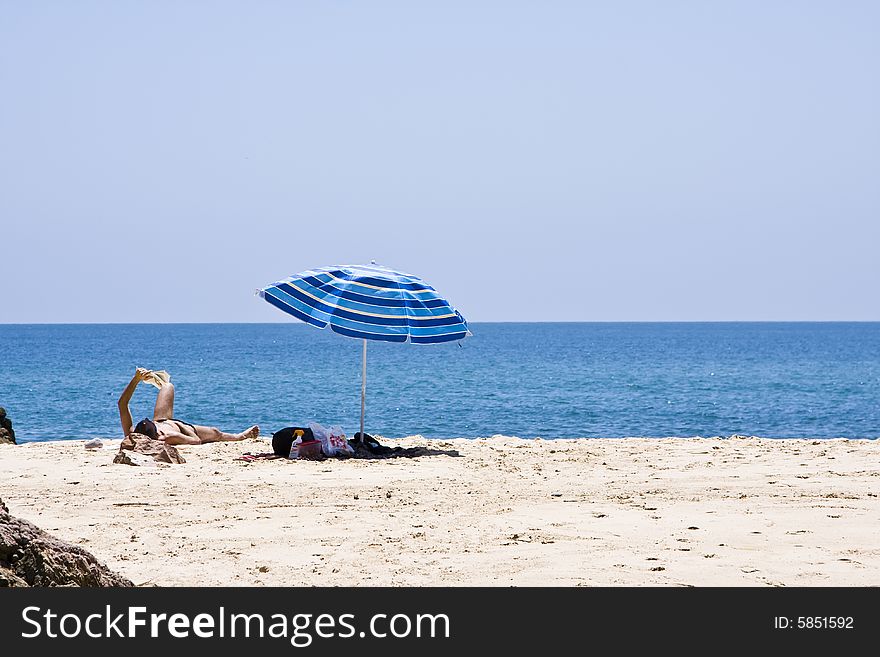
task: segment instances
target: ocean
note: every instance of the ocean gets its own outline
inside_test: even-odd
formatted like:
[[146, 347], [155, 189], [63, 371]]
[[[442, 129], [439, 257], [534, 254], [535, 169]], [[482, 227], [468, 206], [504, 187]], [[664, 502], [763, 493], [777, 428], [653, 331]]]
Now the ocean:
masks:
[[[420, 434], [428, 438], [481, 437], [502, 434], [527, 438], [717, 436], [739, 434], [771, 437], [880, 438], [880, 323], [478, 323], [470, 325], [474, 335], [458, 343], [439, 345], [367, 343], [366, 433], [388, 437]], [[169, 371], [176, 388], [175, 416], [234, 432], [258, 423], [264, 436], [286, 426], [316, 423], [341, 426], [349, 437], [359, 430], [362, 342], [295, 322], [263, 324], [0, 325], [0, 402], [12, 421], [18, 442], [122, 437], [116, 402], [137, 366]], [[151, 417], [157, 389], [143, 383], [131, 403], [133, 419]]]

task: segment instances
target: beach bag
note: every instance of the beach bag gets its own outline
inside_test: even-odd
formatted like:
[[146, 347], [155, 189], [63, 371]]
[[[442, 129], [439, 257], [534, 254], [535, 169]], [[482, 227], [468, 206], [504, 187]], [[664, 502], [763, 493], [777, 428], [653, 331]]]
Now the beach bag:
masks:
[[354, 451], [347, 439], [346, 435], [340, 427], [336, 425], [330, 427], [328, 441], [330, 449], [334, 450], [334, 455], [338, 456], [343, 455], [354, 456]]
[[340, 427], [336, 425], [329, 428], [323, 426], [316, 422], [311, 422], [309, 426], [316, 440], [321, 442], [323, 453], [328, 456], [353, 455], [353, 451], [349, 445], [344, 433]]
[[305, 427], [298, 427], [293, 426], [283, 428], [273, 433], [272, 440], [272, 445], [274, 454], [288, 458], [293, 444], [296, 430], [301, 430], [303, 433], [303, 441], [309, 441], [314, 439], [311, 428]]
[[329, 440], [330, 436], [329, 429], [316, 422], [310, 422], [309, 427], [315, 439], [320, 441], [323, 453], [327, 456], [334, 456], [336, 451], [331, 448]]

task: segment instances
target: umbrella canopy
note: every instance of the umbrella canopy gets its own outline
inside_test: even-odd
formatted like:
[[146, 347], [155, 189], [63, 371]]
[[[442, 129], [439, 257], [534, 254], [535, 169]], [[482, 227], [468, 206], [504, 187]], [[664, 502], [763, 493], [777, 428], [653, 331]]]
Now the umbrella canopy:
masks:
[[428, 344], [459, 340], [469, 335], [466, 321], [434, 288], [415, 276], [376, 265], [346, 265], [305, 271], [258, 290], [258, 294], [268, 302], [303, 321], [319, 328], [330, 326], [333, 331], [350, 337], [374, 340]]
[[366, 372], [366, 340], [433, 344], [459, 340], [471, 334], [463, 316], [424, 281], [413, 275], [372, 264], [334, 266], [308, 270], [272, 284], [257, 291], [258, 295], [271, 304], [301, 320], [318, 328], [330, 327], [333, 331], [346, 336], [364, 339], [361, 417], [361, 440], [363, 440]]

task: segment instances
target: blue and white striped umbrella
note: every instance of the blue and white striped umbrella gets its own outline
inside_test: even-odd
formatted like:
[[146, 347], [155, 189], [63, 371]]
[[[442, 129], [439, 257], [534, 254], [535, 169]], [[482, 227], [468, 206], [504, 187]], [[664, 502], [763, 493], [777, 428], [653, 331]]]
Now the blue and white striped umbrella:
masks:
[[367, 340], [429, 344], [459, 340], [471, 335], [464, 317], [429, 285], [413, 275], [373, 264], [334, 266], [307, 270], [256, 291], [264, 300], [299, 319], [318, 328], [330, 327], [333, 331], [343, 335], [364, 340], [361, 418], [361, 440], [364, 434], [364, 420]]
[[303, 321], [322, 329], [329, 325], [333, 331], [350, 337], [395, 342], [438, 343], [462, 339], [469, 334], [467, 323], [460, 313], [438, 294], [434, 288], [415, 276], [375, 265], [346, 265], [305, 271], [261, 289], [257, 293], [268, 302]]

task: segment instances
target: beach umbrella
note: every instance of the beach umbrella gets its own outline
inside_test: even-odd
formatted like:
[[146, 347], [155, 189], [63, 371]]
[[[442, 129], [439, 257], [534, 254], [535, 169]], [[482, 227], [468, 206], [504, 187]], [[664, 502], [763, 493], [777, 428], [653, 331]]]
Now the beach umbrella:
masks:
[[311, 325], [322, 329], [328, 326], [335, 332], [345, 336], [363, 340], [363, 364], [362, 368], [360, 438], [363, 443], [364, 432], [367, 340], [434, 344], [458, 340], [471, 335], [464, 317], [431, 286], [416, 276], [373, 264], [367, 265], [343, 265], [307, 270], [257, 290], [257, 295], [278, 308]]

